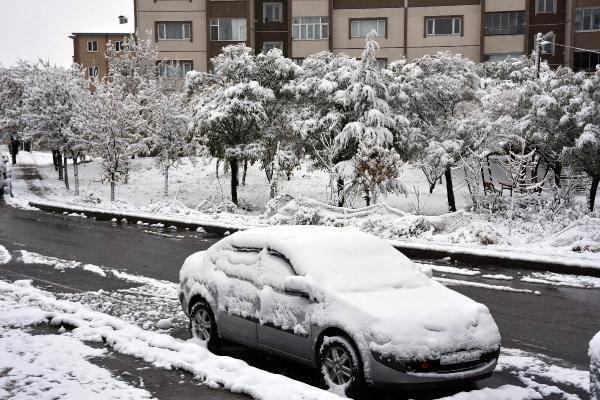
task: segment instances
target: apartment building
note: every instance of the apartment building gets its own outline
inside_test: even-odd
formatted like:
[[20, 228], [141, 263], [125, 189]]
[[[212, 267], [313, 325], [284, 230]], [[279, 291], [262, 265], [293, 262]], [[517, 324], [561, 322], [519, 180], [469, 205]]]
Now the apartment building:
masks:
[[382, 65], [404, 56], [411, 59], [443, 50], [459, 53], [475, 61], [494, 60], [529, 53], [536, 47], [535, 37], [539, 31], [545, 35], [547, 42], [542, 49], [543, 56], [553, 66], [566, 65], [579, 69], [591, 70], [598, 61], [597, 53], [586, 52], [585, 49], [600, 49], [600, 0], [248, 0], [134, 0], [136, 30], [142, 34], [146, 31], [152, 31], [162, 58], [172, 62], [178, 68], [164, 70], [180, 79], [191, 69], [205, 71], [209, 69], [209, 61], [226, 45], [243, 42], [260, 52], [276, 47], [281, 49], [284, 55], [301, 63], [304, 58], [317, 52], [328, 50], [359, 57], [362, 51], [366, 33], [373, 30], [378, 31], [381, 48], [379, 55]]
[[109, 43], [120, 51], [124, 37], [131, 33], [72, 33], [70, 37], [73, 41], [74, 52], [73, 58], [73, 62], [80, 65], [85, 68], [86, 74], [88, 78], [96, 78], [103, 79], [108, 73], [108, 63], [105, 56]]

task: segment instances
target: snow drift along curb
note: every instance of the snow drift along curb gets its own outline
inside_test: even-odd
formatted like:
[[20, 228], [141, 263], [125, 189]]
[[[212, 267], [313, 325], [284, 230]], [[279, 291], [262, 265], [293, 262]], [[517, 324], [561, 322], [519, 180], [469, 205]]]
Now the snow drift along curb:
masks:
[[[555, 255], [547, 256], [489, 249], [468, 248], [455, 245], [445, 245], [389, 240], [393, 246], [410, 258], [425, 259], [435, 259], [450, 258], [457, 261], [482, 265], [499, 266], [509, 268], [540, 270], [558, 273], [586, 275], [600, 278], [600, 264], [592, 260], [574, 259]], [[126, 219], [131, 223], [138, 221], [153, 224], [160, 224], [193, 230], [201, 228], [207, 232], [221, 235], [238, 231], [267, 225], [255, 224], [236, 224], [220, 221], [200, 220], [192, 218], [177, 218], [145, 213], [135, 213], [69, 205], [62, 203], [35, 201], [30, 201], [29, 205], [44, 211], [56, 213], [82, 213], [97, 220], [109, 221], [115, 218], [119, 220]]]

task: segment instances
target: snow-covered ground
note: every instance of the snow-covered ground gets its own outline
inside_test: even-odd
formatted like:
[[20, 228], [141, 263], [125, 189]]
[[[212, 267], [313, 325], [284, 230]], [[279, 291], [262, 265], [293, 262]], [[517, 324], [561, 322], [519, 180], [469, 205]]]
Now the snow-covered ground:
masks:
[[[206, 386], [251, 394], [256, 399], [314, 399], [339, 398], [335, 395], [292, 379], [260, 370], [236, 359], [212, 354], [206, 348], [192, 340], [174, 338], [173, 334], [187, 328], [187, 321], [177, 299], [177, 284], [115, 270], [110, 267], [93, 265], [73, 260], [66, 260], [26, 251], [16, 251], [12, 253], [13, 260], [45, 266], [67, 274], [81, 269], [96, 275], [102, 280], [116, 279], [132, 283], [134, 288], [90, 291], [78, 293], [49, 292], [32, 286], [30, 281], [0, 281], [0, 352], [7, 357], [0, 357], [0, 393], [0, 398], [38, 398], [36, 394], [45, 391], [59, 398], [146, 399], [152, 396], [143, 387], [128, 384], [116, 376], [90, 363], [87, 359], [105, 356], [107, 350], [89, 347], [86, 343], [105, 341], [114, 351], [141, 359], [159, 368], [178, 368], [188, 372]], [[503, 349], [497, 369], [499, 373], [511, 374], [519, 383], [459, 393], [444, 399], [449, 400], [512, 400], [541, 399], [547, 397], [569, 400], [584, 399], [573, 393], [588, 393], [590, 389], [590, 373], [572, 367], [562, 361], [514, 349]], [[49, 323], [57, 327], [65, 326], [74, 330], [60, 328], [56, 334], [33, 335], [28, 328], [40, 323]]]
[[[149, 158], [132, 159], [131, 174], [128, 184], [118, 186], [116, 203], [108, 202], [109, 188], [98, 180], [99, 166], [97, 161], [80, 164], [81, 196], [75, 198], [58, 179], [51, 163], [51, 155], [46, 152], [20, 153], [18, 161], [22, 165], [31, 165], [40, 173], [42, 180], [32, 179], [25, 181], [18, 176], [14, 183], [15, 198], [6, 200], [15, 206], [28, 207], [28, 201], [45, 201], [87, 209], [111, 210], [125, 214], [142, 215], [199, 223], [222, 224], [238, 227], [256, 226], [268, 224], [312, 224], [355, 227], [359, 229], [415, 248], [436, 249], [542, 262], [558, 262], [568, 265], [600, 268], [600, 218], [595, 216], [574, 217], [567, 215], [554, 221], [516, 219], [513, 223], [492, 214], [475, 214], [464, 211], [443, 215], [446, 208], [445, 188], [437, 186], [432, 195], [428, 193], [427, 184], [420, 171], [407, 168], [403, 170], [404, 184], [414, 189], [406, 196], [390, 196], [384, 204], [354, 209], [333, 207], [325, 204], [327, 189], [327, 176], [321, 171], [296, 170], [290, 181], [281, 182], [281, 196], [278, 201], [268, 203], [268, 183], [263, 172], [255, 165], [249, 167], [246, 186], [240, 186], [240, 208], [232, 209], [224, 203], [228, 193], [229, 175], [221, 171], [219, 180], [215, 174], [215, 162], [184, 160], [184, 164], [171, 171], [171, 195], [166, 201], [162, 196], [160, 172]], [[467, 202], [466, 190], [461, 183], [460, 170], [456, 170], [455, 182], [459, 208], [464, 208]], [[416, 192], [419, 192], [420, 215], [412, 214], [416, 206]], [[362, 206], [357, 199], [354, 206]]]
[[596, 334], [590, 343], [589, 349], [590, 363], [590, 386], [591, 396], [592, 400], [600, 400], [600, 333]]

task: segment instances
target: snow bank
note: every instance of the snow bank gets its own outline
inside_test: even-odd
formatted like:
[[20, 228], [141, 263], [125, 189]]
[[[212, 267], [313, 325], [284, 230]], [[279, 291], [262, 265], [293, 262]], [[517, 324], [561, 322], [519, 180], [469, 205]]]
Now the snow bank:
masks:
[[108, 370], [98, 367], [85, 359], [93, 357], [103, 357], [107, 353], [106, 349], [96, 349], [85, 345], [78, 340], [65, 335], [32, 335], [19, 330], [0, 327], [0, 372], [0, 398], [23, 399], [41, 398], [48, 399], [83, 399], [92, 400], [111, 399], [128, 400], [151, 399], [152, 395], [145, 390], [134, 387], [112, 376]]
[[590, 391], [592, 400], [600, 400], [600, 332], [594, 336], [589, 346], [590, 366]]
[[1, 245], [0, 246], [0, 265], [3, 264], [10, 262], [11, 258], [12, 258], [9, 252], [6, 248]]
[[505, 385], [495, 389], [487, 388], [466, 392], [462, 392], [452, 396], [441, 398], [437, 400], [524, 400], [543, 399], [543, 397], [536, 391], [530, 388], [524, 388], [511, 385]]
[[[222, 387], [230, 391], [248, 394], [256, 399], [278, 400], [284, 398], [303, 400], [332, 399], [340, 398], [333, 394], [283, 376], [266, 372], [250, 366], [244, 362], [236, 359], [212, 354], [206, 348], [191, 341], [183, 341], [161, 333], [147, 331], [114, 317], [86, 308], [80, 304], [55, 299], [50, 293], [31, 287], [13, 284], [0, 281], [0, 312], [3, 327], [20, 324], [24, 321], [33, 322], [34, 318], [29, 318], [35, 310], [38, 323], [48, 320], [55, 325], [67, 323], [76, 327], [69, 335], [74, 339], [99, 342], [106, 341], [115, 351], [140, 358], [161, 368], [171, 369], [178, 368], [189, 372], [211, 387]], [[11, 316], [7, 317], [7, 311], [11, 311]]]

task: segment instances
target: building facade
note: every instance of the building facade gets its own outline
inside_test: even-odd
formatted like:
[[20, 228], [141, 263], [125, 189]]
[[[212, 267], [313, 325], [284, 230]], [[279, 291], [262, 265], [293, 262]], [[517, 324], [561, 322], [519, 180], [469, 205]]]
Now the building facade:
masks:
[[82, 66], [85, 70], [87, 78], [94, 78], [103, 79], [108, 73], [108, 62], [105, 56], [108, 45], [114, 46], [118, 50], [120, 49], [125, 36], [127, 36], [131, 33], [73, 33], [70, 37], [73, 41], [74, 51], [73, 62]]
[[309, 55], [327, 50], [359, 57], [364, 46], [364, 36], [373, 29], [378, 32], [381, 49], [378, 55], [382, 64], [403, 57], [411, 59], [444, 50], [461, 54], [477, 62], [531, 53], [536, 45], [535, 38], [538, 32], [543, 33], [546, 41], [542, 49], [543, 56], [552, 66], [565, 65], [578, 69], [591, 70], [598, 61], [598, 54], [584, 50], [600, 50], [600, 0], [276, 0], [134, 0], [136, 30], [141, 34], [151, 30], [162, 58], [177, 65], [177, 77], [183, 77], [188, 70], [208, 71], [210, 59], [218, 54], [223, 47], [230, 44], [244, 42], [258, 52], [276, 47], [282, 49], [284, 55], [300, 62]]

